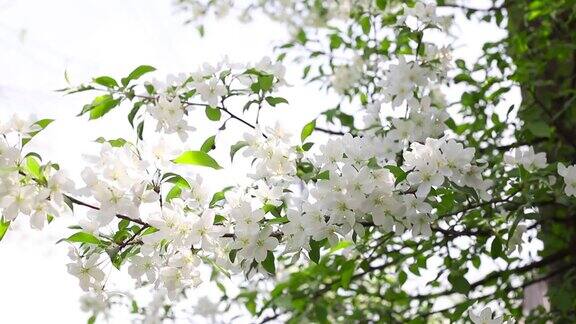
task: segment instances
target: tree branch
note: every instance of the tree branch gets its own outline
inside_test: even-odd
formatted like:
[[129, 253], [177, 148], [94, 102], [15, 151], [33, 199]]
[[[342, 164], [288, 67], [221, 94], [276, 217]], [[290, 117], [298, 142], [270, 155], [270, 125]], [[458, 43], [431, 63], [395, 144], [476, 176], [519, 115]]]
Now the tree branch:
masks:
[[[507, 269], [499, 271], [494, 271], [487, 275], [482, 279], [470, 284], [470, 291], [491, 281], [497, 279], [506, 274], [519, 274], [523, 273], [539, 268], [543, 267], [561, 260], [570, 254], [568, 250], [562, 250], [539, 261], [531, 263], [530, 264], [512, 269]], [[424, 295], [420, 295], [412, 296], [411, 298], [422, 300], [444, 296], [453, 294], [458, 292], [453, 288], [440, 292]]]
[[341, 136], [347, 134], [341, 131], [335, 131], [324, 128], [319, 127], [315, 127], [315, 130], [318, 131], [332, 135], [339, 135]]

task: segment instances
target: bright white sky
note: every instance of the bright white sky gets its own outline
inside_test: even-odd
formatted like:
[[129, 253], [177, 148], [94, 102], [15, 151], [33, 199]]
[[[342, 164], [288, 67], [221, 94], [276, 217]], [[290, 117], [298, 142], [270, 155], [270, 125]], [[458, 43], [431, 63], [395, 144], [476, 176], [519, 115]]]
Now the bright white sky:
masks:
[[[166, 73], [193, 71], [204, 62], [216, 63], [226, 55], [234, 62], [255, 62], [272, 53], [272, 43], [285, 38], [287, 32], [280, 26], [261, 18], [246, 26], [231, 19], [208, 23], [206, 39], [201, 39], [194, 27], [182, 25], [183, 17], [177, 15], [169, 0], [0, 0], [0, 117], [13, 113], [34, 113], [41, 118], [53, 118], [58, 120], [30, 144], [47, 160], [57, 161], [74, 176], [82, 162], [81, 155], [92, 150], [97, 146], [86, 145], [101, 135], [110, 138], [131, 134], [126, 121], [127, 108], [112, 113], [102, 120], [88, 123], [84, 118], [74, 117], [90, 97], [79, 95], [64, 97], [52, 90], [65, 87], [64, 70], [68, 71], [71, 82], [76, 85], [98, 75], [124, 76], [135, 67], [142, 64], [154, 65], [159, 70], [154, 76], [162, 80]], [[31, 230], [25, 220], [11, 230], [0, 244], [0, 311], [3, 323], [84, 323], [88, 316], [80, 311], [78, 300], [81, 292], [75, 278], [67, 274], [65, 266], [67, 261], [65, 245], [54, 245], [55, 241], [65, 234], [54, 225], [42, 232]], [[312, 87], [297, 82], [302, 68], [288, 65], [288, 80], [295, 86], [280, 92], [291, 104], [278, 106], [273, 114], [263, 114], [264, 121], [271, 125], [273, 120], [280, 120], [293, 134], [298, 134], [302, 126], [326, 108], [331, 108], [334, 98]], [[487, 39], [497, 40], [502, 34], [482, 26], [468, 24], [461, 29], [460, 54], [477, 55], [481, 42]], [[205, 138], [213, 134], [214, 125], [203, 121], [207, 125], [194, 125], [205, 130], [185, 144], [183, 149], [198, 148]], [[219, 175], [217, 184], [225, 177], [228, 182], [240, 180], [236, 173], [229, 170]], [[228, 161], [226, 152], [219, 152], [219, 161]], [[244, 129], [230, 125], [230, 132], [238, 132]], [[470, 1], [476, 5], [479, 1]]]

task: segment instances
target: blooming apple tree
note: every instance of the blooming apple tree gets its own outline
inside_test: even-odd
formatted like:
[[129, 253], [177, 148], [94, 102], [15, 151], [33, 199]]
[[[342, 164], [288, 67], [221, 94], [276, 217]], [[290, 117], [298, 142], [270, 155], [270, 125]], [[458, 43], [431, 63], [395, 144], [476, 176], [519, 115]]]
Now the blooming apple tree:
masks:
[[[453, 60], [449, 39], [452, 14], [457, 6], [439, 2], [445, 14], [433, 3], [384, 1], [250, 1], [247, 7], [238, 7], [230, 1], [179, 1], [179, 5], [194, 13], [194, 24], [207, 15], [235, 12], [246, 21], [257, 10], [286, 25], [294, 36], [278, 49], [278, 59], [265, 58], [254, 64], [219, 63], [201, 65], [196, 72], [153, 78], [155, 67], [141, 65], [124, 78], [97, 77], [88, 83], [61, 90], [66, 93], [89, 92], [96, 97], [79, 111], [82, 118], [102, 119], [112, 110], [124, 110], [134, 134], [133, 139], [99, 137], [100, 154], [87, 157], [81, 183], [73, 183], [56, 162], [44, 162], [40, 152], [31, 152], [26, 144], [51, 123], [51, 119], [29, 120], [17, 115], [0, 126], [0, 178], [1, 238], [15, 218], [29, 218], [32, 229], [41, 229], [62, 213], [73, 213], [78, 220], [63, 241], [70, 245], [68, 271], [86, 292], [82, 307], [91, 314], [89, 323], [105, 319], [114, 305], [122, 304], [140, 320], [152, 324], [176, 318], [182, 313], [177, 304], [195, 294], [207, 271], [222, 297], [217, 305], [202, 297], [195, 310], [213, 321], [237, 304], [255, 321], [423, 323], [437, 319], [491, 323], [549, 316], [539, 307], [522, 313], [523, 288], [574, 269], [567, 246], [547, 255], [524, 254], [546, 219], [539, 217], [540, 209], [555, 201], [573, 207], [576, 190], [576, 168], [571, 161], [549, 161], [532, 146], [545, 132], [534, 127], [527, 137], [514, 116], [517, 106], [500, 113], [498, 106], [513, 85], [512, 66], [506, 59], [490, 57], [490, 46], [474, 66], [464, 58]], [[287, 84], [284, 63], [289, 59], [303, 65], [303, 78], [336, 94], [341, 102], [299, 128], [297, 139], [279, 127], [262, 123], [259, 114], [290, 102], [278, 94]], [[233, 168], [239, 159], [249, 161], [248, 185], [232, 185], [210, 193], [201, 168]], [[151, 303], [142, 306], [134, 295], [107, 290], [111, 267], [129, 274], [135, 289], [150, 291]], [[171, 152], [165, 142], [175, 134], [185, 149], [188, 138], [208, 122], [219, 123], [218, 136], [209, 136], [199, 149]], [[223, 149], [216, 140], [226, 134], [229, 122], [245, 127], [243, 138]], [[500, 8], [489, 8], [484, 16], [502, 24]], [[215, 160], [212, 152], [226, 149], [232, 162]], [[461, 99], [448, 104], [445, 93], [462, 91]], [[205, 121], [189, 118], [192, 111], [205, 113]], [[240, 282], [240, 289], [230, 293], [230, 284]], [[495, 302], [497, 315], [489, 308], [478, 308]], [[146, 139], [151, 130], [160, 142]], [[474, 17], [479, 9], [468, 9], [468, 16]]]

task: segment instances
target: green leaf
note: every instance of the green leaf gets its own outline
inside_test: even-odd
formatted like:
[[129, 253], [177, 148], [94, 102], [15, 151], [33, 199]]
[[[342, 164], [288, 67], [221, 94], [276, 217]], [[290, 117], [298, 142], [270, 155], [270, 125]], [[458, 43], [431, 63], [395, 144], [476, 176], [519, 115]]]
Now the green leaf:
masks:
[[370, 16], [364, 16], [359, 22], [361, 26], [364, 33], [365, 34], [369, 34], [371, 29], [371, 27]]
[[107, 142], [113, 147], [123, 147], [127, 142], [125, 139], [121, 138], [120, 138], [109, 140], [104, 139], [106, 138], [100, 137], [95, 140], [95, 141], [99, 143], [103, 143]]
[[343, 41], [341, 37], [340, 36], [336, 34], [332, 34], [330, 37], [330, 48], [333, 49], [340, 47]]
[[84, 107], [84, 108], [80, 115], [81, 115], [89, 111], [90, 115], [89, 119], [92, 120], [97, 119], [102, 117], [119, 104], [121, 100], [119, 99], [114, 99], [111, 95], [107, 94], [108, 95], [103, 95], [95, 98], [91, 104]]
[[534, 136], [539, 137], [543, 137], [545, 138], [550, 137], [552, 129], [550, 127], [546, 122], [542, 121], [527, 121], [526, 123], [526, 127]]
[[166, 182], [172, 183], [176, 185], [181, 188], [188, 189], [192, 188], [191, 187], [187, 180], [181, 176], [177, 174], [172, 173], [168, 173], [164, 175], [163, 180]]
[[113, 88], [118, 87], [118, 84], [115, 79], [112, 78], [108, 76], [102, 76], [94, 79], [93, 78], [93, 82], [99, 84], [108, 88]]
[[407, 273], [403, 271], [400, 271], [398, 277], [398, 281], [400, 285], [402, 285], [406, 282], [407, 278]]
[[411, 264], [408, 268], [412, 273], [418, 276], [420, 276], [420, 272], [418, 264], [414, 263], [415, 264]]
[[144, 102], [140, 101], [142, 102], [138, 102], [134, 103], [133, 107], [128, 115], [128, 120], [133, 129], [134, 127], [134, 120], [137, 114], [140, 109], [144, 104]]
[[212, 150], [215, 149], [215, 135], [213, 135], [206, 139], [202, 145], [200, 150], [207, 153]]
[[34, 156], [30, 155], [26, 157], [26, 167], [30, 174], [31, 175], [36, 179], [40, 180], [44, 179], [44, 177], [42, 173], [41, 166], [38, 161]]
[[474, 257], [473, 255], [471, 261], [473, 265], [476, 269], [479, 269], [481, 264], [481, 259], [478, 255], [474, 255]]
[[118, 224], [118, 229], [121, 230], [125, 229], [129, 226], [130, 222], [130, 221], [126, 219], [122, 219]]
[[376, 0], [376, 4], [377, 6], [380, 10], [384, 10], [386, 6], [386, 2], [388, 1], [385, 0]]
[[269, 213], [276, 217], [281, 217], [280, 214], [281, 206], [277, 207], [271, 204], [266, 204], [261, 208], [263, 209], [265, 213]]
[[246, 141], [240, 141], [231, 146], [230, 153], [231, 161], [233, 161], [233, 159], [236, 153], [242, 148], [249, 145]]
[[168, 193], [166, 197], [166, 201], [168, 201], [168, 202], [175, 198], [179, 198], [181, 196], [182, 190], [178, 185], [176, 185], [172, 187], [172, 188]]
[[285, 224], [289, 222], [288, 218], [287, 217], [283, 217], [277, 216], [277, 217], [268, 221], [267, 220], [267, 224]]
[[342, 287], [347, 288], [349, 288], [348, 287], [350, 283], [356, 267], [355, 260], [348, 260], [342, 265], [340, 269], [341, 277], [341, 281]]
[[269, 251], [268, 252], [267, 256], [265, 260], [261, 262], [261, 264], [265, 270], [271, 274], [275, 274], [276, 272], [275, 261], [275, 257], [273, 253], [274, 252]]
[[11, 222], [10, 221], [6, 221], [2, 218], [0, 218], [0, 241], [2, 240], [9, 228]]
[[33, 123], [36, 125], [40, 126], [41, 129], [44, 129], [54, 121], [53, 119], [43, 119]]
[[448, 277], [448, 281], [452, 284], [454, 291], [458, 292], [459, 293], [466, 294], [470, 291], [471, 287], [471, 285], [461, 273], [456, 273], [452, 272], [454, 273], [450, 273]]
[[210, 202], [209, 206], [212, 208], [221, 201], [225, 199], [225, 192], [233, 188], [234, 187], [230, 186], [228, 187], [227, 187], [218, 192], [214, 193], [214, 194]]
[[205, 152], [201, 151], [187, 151], [182, 154], [171, 162], [178, 164], [182, 164], [203, 166], [208, 167], [215, 169], [221, 169], [222, 167], [209, 155]]
[[153, 227], [151, 227], [147, 228], [143, 233], [142, 231], [142, 236], [148, 235], [159, 231], [159, 230]]
[[330, 178], [330, 174], [329, 170], [325, 170], [321, 172], [316, 176], [316, 179], [321, 180], [329, 180]]
[[206, 115], [209, 120], [214, 121], [219, 121], [222, 115], [220, 109], [217, 108], [207, 107], [206, 106], [205, 111]]
[[339, 242], [338, 243], [338, 244], [330, 248], [330, 253], [334, 253], [335, 252], [353, 245], [354, 243], [350, 241], [343, 240]]
[[259, 76], [258, 77], [258, 82], [259, 88], [263, 91], [268, 91], [272, 88], [274, 76], [272, 75], [261, 75]]
[[234, 249], [229, 252], [229, 258], [232, 263], [234, 263], [238, 250], [236, 249]]
[[456, 75], [453, 79], [455, 83], [459, 83], [464, 82], [471, 84], [475, 84], [476, 82], [470, 75], [465, 73], [463, 73]]
[[492, 258], [495, 259], [501, 256], [502, 256], [503, 248], [503, 244], [501, 239], [499, 238], [501, 237], [496, 236], [492, 242], [491, 245], [490, 253]]
[[466, 69], [466, 65], [465, 61], [461, 59], [457, 59], [456, 61], [455, 59], [456, 66], [461, 69]]
[[55, 120], [51, 119], [43, 119], [38, 121], [33, 124], [39, 126], [40, 129], [29, 133], [25, 136], [22, 139], [22, 146], [26, 145], [31, 139], [43, 130]]
[[137, 127], [137, 133], [138, 139], [143, 140], [144, 125], [144, 121], [143, 121], [139, 123]]
[[396, 181], [396, 185], [397, 184], [406, 179], [407, 175], [407, 173], [399, 167], [398, 166], [390, 165], [386, 165], [384, 168], [388, 169], [395, 177]]
[[65, 239], [65, 240], [69, 242], [85, 243], [92, 244], [99, 244], [102, 242], [97, 237], [89, 233], [83, 232], [78, 232]]
[[316, 263], [318, 263], [320, 258], [320, 249], [322, 245], [322, 242], [320, 241], [316, 241], [311, 239], [310, 241], [310, 245], [311, 249], [309, 252], [309, 256], [312, 261]]
[[279, 97], [275, 97], [269, 96], [265, 98], [265, 99], [269, 105], [273, 106], [274, 107], [279, 104], [281, 103], [285, 103], [288, 104], [288, 102], [285, 98]]
[[139, 312], [139, 308], [137, 303], [136, 300], [132, 300], [131, 307], [131, 313], [136, 314]]
[[312, 147], [315, 144], [311, 142], [307, 142], [302, 145], [302, 150], [305, 151], [309, 151]]
[[132, 80], [136, 80], [146, 73], [152, 72], [156, 70], [154, 67], [146, 65], [141, 65], [132, 71], [127, 77], [122, 79], [121, 81], [124, 86], [127, 86]]
[[216, 225], [221, 225], [226, 221], [226, 217], [225, 217], [222, 215], [217, 214], [215, 216], [213, 224]]
[[316, 125], [316, 120], [313, 120], [304, 126], [301, 132], [301, 141], [304, 142], [304, 140], [310, 136], [314, 130]]

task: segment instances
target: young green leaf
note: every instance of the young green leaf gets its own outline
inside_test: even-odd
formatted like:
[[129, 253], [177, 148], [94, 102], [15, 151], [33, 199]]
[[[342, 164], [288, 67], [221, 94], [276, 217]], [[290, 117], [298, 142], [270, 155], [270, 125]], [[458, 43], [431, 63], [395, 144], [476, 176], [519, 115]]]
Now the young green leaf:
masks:
[[182, 193], [182, 189], [178, 186], [176, 185], [172, 187], [172, 188], [168, 193], [166, 197], [166, 201], [168, 202], [175, 198], [176, 198], [180, 197]]
[[122, 78], [121, 83], [125, 86], [127, 86], [132, 80], [136, 80], [146, 73], [152, 72], [156, 70], [154, 67], [146, 65], [141, 65], [132, 71], [126, 78]]
[[471, 287], [470, 283], [467, 280], [463, 275], [464, 274], [456, 273], [451, 273], [448, 277], [448, 281], [452, 284], [454, 291], [458, 292], [459, 293], [466, 294], [470, 291]]
[[304, 140], [310, 136], [314, 130], [316, 125], [316, 120], [313, 120], [304, 126], [301, 132], [301, 141], [304, 142]]
[[92, 234], [84, 232], [78, 232], [65, 239], [65, 240], [69, 242], [85, 243], [92, 244], [99, 244], [102, 242], [97, 237]]
[[310, 242], [310, 246], [311, 248], [309, 252], [309, 257], [313, 262], [318, 263], [320, 259], [320, 251], [322, 244], [322, 242], [316, 241], [311, 239]]
[[262, 91], [268, 91], [272, 88], [274, 76], [272, 75], [261, 75], [259, 76], [258, 77], [258, 82], [259, 86]]
[[41, 166], [38, 161], [34, 156], [30, 155], [26, 157], [26, 170], [27, 168], [29, 174], [33, 176], [36, 179], [40, 180], [44, 179], [44, 177], [42, 173]]
[[220, 109], [216, 108], [208, 107], [205, 108], [205, 113], [209, 120], [214, 121], [219, 121], [222, 115]]
[[269, 96], [265, 98], [265, 99], [269, 105], [270, 105], [274, 107], [279, 104], [282, 103], [288, 103], [288, 102], [285, 98], [279, 97], [275, 97]]
[[107, 142], [113, 147], [123, 147], [127, 142], [125, 139], [121, 138], [114, 139], [108, 140], [102, 137], [100, 137], [95, 140], [95, 141], [99, 143], [103, 143]]
[[236, 153], [242, 148], [249, 145], [248, 144], [246, 141], [240, 141], [231, 146], [230, 153], [231, 161], [233, 161], [233, 159]]
[[401, 182], [406, 179], [407, 175], [407, 173], [399, 167], [398, 166], [390, 165], [386, 165], [384, 168], [388, 169], [394, 176], [396, 180], [396, 184], [400, 183]]
[[10, 221], [6, 221], [2, 218], [0, 218], [0, 241], [2, 240], [6, 233], [9, 228], [11, 222]]
[[341, 277], [341, 281], [342, 287], [347, 288], [348, 288], [355, 270], [356, 268], [355, 260], [352, 259], [347, 261], [343, 264], [342, 265], [340, 269]]
[[92, 120], [97, 119], [102, 117], [119, 104], [121, 100], [119, 99], [114, 99], [111, 95], [107, 94], [108, 95], [103, 95], [95, 98], [91, 104], [87, 106], [86, 105], [81, 113], [82, 114], [89, 111], [90, 115], [89, 119]]
[[208, 167], [215, 169], [221, 169], [222, 167], [209, 155], [205, 152], [201, 151], [187, 151], [182, 154], [171, 162], [178, 164], [182, 164], [203, 166]]
[[144, 125], [144, 121], [143, 121], [139, 123], [137, 127], [137, 133], [138, 139], [143, 140]]
[[501, 241], [500, 237], [496, 236], [492, 242], [491, 245], [490, 253], [492, 258], [495, 259], [501, 256], [503, 251], [503, 247], [502, 240]]
[[108, 76], [102, 76], [93, 79], [93, 82], [106, 87], [109, 88], [113, 88], [118, 87], [118, 83], [112, 78]]
[[369, 34], [371, 29], [371, 25], [370, 16], [365, 16], [360, 20], [360, 24], [364, 33], [365, 34]]
[[43, 119], [34, 123], [33, 125], [39, 126], [39, 129], [29, 133], [22, 138], [22, 146], [26, 145], [31, 139], [43, 130], [55, 120], [52, 119]]
[[271, 274], [275, 274], [276, 272], [275, 262], [275, 258], [274, 254], [270, 251], [269, 250], [266, 259], [261, 263], [264, 269]]
[[202, 145], [200, 150], [207, 153], [212, 150], [215, 149], [215, 135], [213, 135], [206, 139]]

